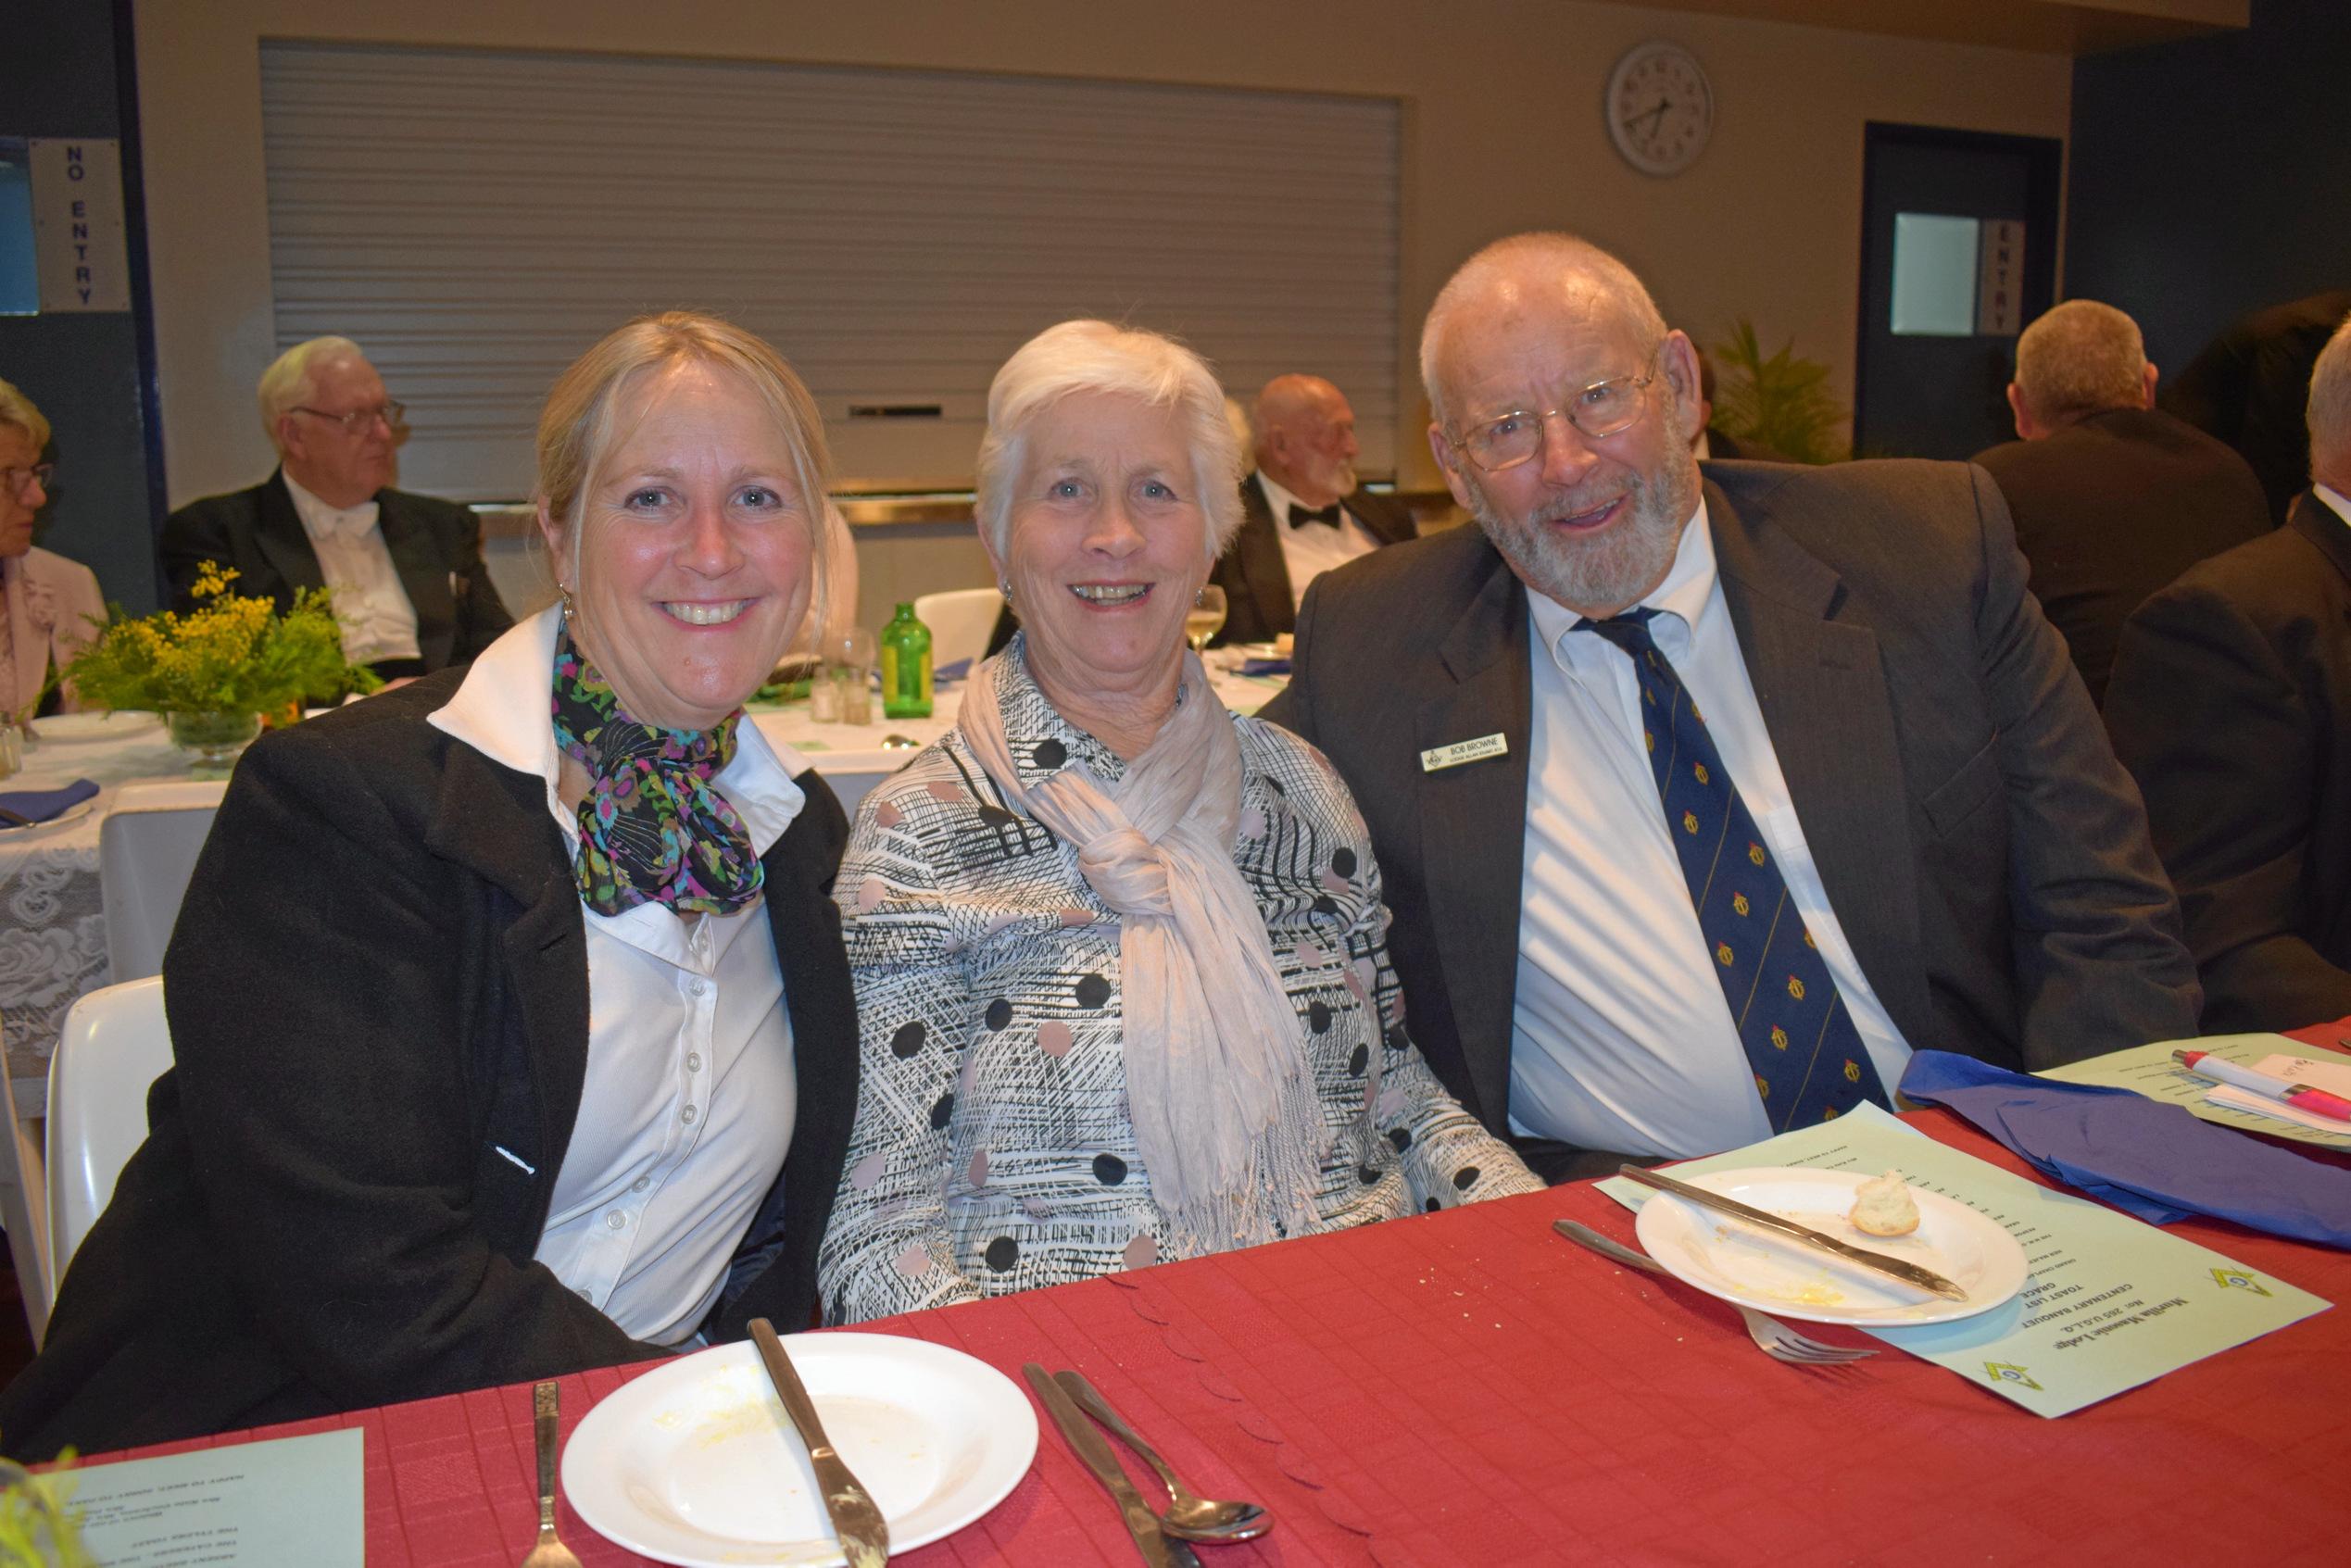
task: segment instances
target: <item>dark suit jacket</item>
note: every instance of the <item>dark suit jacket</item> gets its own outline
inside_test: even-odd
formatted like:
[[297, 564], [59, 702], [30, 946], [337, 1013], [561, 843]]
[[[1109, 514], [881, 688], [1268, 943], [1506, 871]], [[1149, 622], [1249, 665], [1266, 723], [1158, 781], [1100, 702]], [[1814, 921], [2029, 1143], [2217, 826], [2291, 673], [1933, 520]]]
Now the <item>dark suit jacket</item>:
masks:
[[[2198, 994], [2171, 894], [2147, 840], [2144, 813], [2055, 634], [2030, 597], [1997, 491], [1980, 471], [1956, 463], [1873, 462], [1822, 468], [1708, 463], [1705, 494], [1723, 590], [1773, 745], [1829, 900], [1872, 986], [1908, 1043], [2035, 1069], [2194, 1031]], [[1366, 557], [1316, 581], [1303, 607], [1291, 685], [1264, 711], [1327, 752], [1367, 816], [1393, 911], [1389, 951], [1405, 986], [1410, 1031], [1449, 1088], [1495, 1132], [1505, 1126], [1531, 717], [1528, 591], [1474, 525]], [[1501, 733], [1505, 755], [1428, 772], [1421, 750]]]
[[2282, 1030], [2351, 1015], [2351, 526], [2307, 492], [2283, 529], [2204, 562], [2144, 604], [2124, 628], [2106, 713], [2117, 748], [2144, 789], [2156, 845], [2180, 892], [2187, 934], [2205, 984], [2204, 1027], [2211, 1032]]
[[[417, 616], [420, 655], [427, 671], [470, 661], [511, 625], [511, 620], [482, 561], [478, 519], [467, 507], [388, 488], [378, 494], [379, 524], [405, 592]], [[238, 570], [233, 591], [272, 598], [282, 612], [290, 607], [296, 589], [324, 587], [322, 571], [280, 471], [255, 488], [194, 501], [170, 516], [161, 535], [160, 548], [175, 610], [196, 608], [191, 591], [201, 564], [207, 559]]]
[[[0, 1395], [0, 1433], [11, 1456], [45, 1459], [64, 1444], [113, 1449], [561, 1374], [669, 1352], [634, 1340], [534, 1260], [586, 1076], [589, 997], [584, 911], [541, 780], [500, 766], [423, 722], [459, 684], [454, 670], [264, 738], [244, 756], [197, 867], [163, 968], [176, 1065], [149, 1094], [150, 1134], [63, 1279], [43, 1354]], [[828, 894], [848, 826], [830, 790], [806, 773], [807, 806], [764, 859], [766, 894], [794, 1037], [799, 1109], [788, 1156], [706, 1330], [733, 1337], [754, 1314], [794, 1328], [812, 1321], [815, 1254], [837, 1182], [856, 1100], [858, 1033], [836, 910]]]
[[2006, 442], [1974, 458], [1993, 475], [2007, 503], [2030, 572], [2030, 586], [2067, 642], [2093, 701], [2102, 704], [2122, 621], [2145, 599], [2199, 560], [2269, 532], [2272, 522], [2258, 482], [2241, 456], [2213, 437], [2160, 410], [2119, 408], [2093, 414], [2041, 440]]
[[[1253, 471], [1240, 482], [1243, 519], [1239, 528], [1213, 569], [1210, 582], [1225, 588], [1228, 603], [1227, 618], [1217, 643], [1264, 643], [1295, 629], [1296, 610], [1293, 590], [1281, 544], [1282, 531], [1289, 524], [1272, 516], [1264, 492]], [[1384, 546], [1409, 540], [1416, 536], [1417, 526], [1409, 509], [1395, 499], [1358, 488], [1342, 504]]]
[[2233, 324], [2209, 344], [2166, 386], [2160, 396], [2162, 407], [2231, 445], [2247, 459], [2262, 484], [2273, 521], [2282, 522], [2295, 495], [2309, 483], [2309, 452], [2306, 411], [2311, 374], [2319, 351], [2351, 309], [2351, 292], [2337, 289], [2261, 310]]

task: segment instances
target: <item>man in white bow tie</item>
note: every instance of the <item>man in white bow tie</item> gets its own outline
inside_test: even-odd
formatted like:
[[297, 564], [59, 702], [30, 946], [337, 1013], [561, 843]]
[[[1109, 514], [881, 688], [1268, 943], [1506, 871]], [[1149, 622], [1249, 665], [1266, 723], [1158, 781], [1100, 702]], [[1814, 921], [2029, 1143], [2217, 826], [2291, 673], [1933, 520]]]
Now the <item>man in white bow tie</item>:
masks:
[[1255, 470], [1240, 482], [1244, 512], [1242, 525], [1213, 569], [1211, 581], [1226, 591], [1229, 613], [1219, 642], [1264, 642], [1294, 630], [1296, 612], [1309, 583], [1319, 574], [1383, 546], [1415, 537], [1416, 525], [1409, 510], [1394, 498], [1361, 490], [1353, 464], [1358, 452], [1352, 406], [1337, 386], [1320, 377], [1293, 373], [1273, 379], [1261, 392], [1252, 416]]
[[288, 348], [262, 375], [258, 390], [262, 420], [280, 457], [280, 469], [259, 486], [192, 503], [171, 514], [160, 544], [176, 609], [195, 608], [191, 589], [205, 560], [236, 569], [233, 592], [273, 597], [283, 610], [299, 588], [327, 586], [333, 591], [346, 657], [393, 680], [469, 660], [512, 623], [481, 559], [478, 521], [468, 508], [391, 488], [396, 448], [405, 433], [404, 412], [355, 343], [330, 335]]

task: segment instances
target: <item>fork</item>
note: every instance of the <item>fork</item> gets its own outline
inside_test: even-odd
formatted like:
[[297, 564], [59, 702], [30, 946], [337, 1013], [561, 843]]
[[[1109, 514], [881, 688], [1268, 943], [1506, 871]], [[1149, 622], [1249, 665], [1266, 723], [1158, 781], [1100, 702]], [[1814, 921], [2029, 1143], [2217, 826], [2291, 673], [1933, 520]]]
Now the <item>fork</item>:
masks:
[[555, 1525], [555, 1464], [558, 1426], [558, 1385], [551, 1380], [537, 1383], [534, 1388], [534, 1425], [538, 1486], [539, 1529], [536, 1542], [519, 1568], [583, 1568], [578, 1558], [558, 1539]]
[[[1767, 1356], [1791, 1364], [1829, 1365], [1846, 1363], [1876, 1355], [1874, 1348], [1839, 1347], [1805, 1336], [1785, 1322], [1733, 1300], [1728, 1303], [1738, 1311], [1752, 1339]], [[1625, 1265], [1670, 1277], [1677, 1277], [1653, 1259], [1575, 1222], [1563, 1219], [1554, 1222], [1554, 1230], [1563, 1236]]]

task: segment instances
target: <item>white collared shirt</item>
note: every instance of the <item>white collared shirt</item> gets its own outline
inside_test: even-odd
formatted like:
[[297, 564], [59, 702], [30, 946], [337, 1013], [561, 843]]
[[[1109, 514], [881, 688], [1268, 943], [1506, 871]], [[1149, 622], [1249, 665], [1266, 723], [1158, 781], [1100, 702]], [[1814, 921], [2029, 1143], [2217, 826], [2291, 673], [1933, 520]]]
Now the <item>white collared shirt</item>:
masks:
[[1289, 520], [1289, 508], [1297, 498], [1261, 470], [1254, 474], [1271, 511], [1288, 574], [1294, 610], [1301, 607], [1308, 587], [1318, 574], [1377, 549], [1381, 542], [1342, 505], [1337, 527], [1326, 527], [1319, 523], [1293, 526]]
[[2347, 524], [2351, 524], [2351, 498], [2323, 483], [2314, 483], [2313, 488], [2316, 496]]
[[346, 658], [355, 664], [420, 657], [416, 613], [400, 581], [379, 524], [380, 504], [371, 498], [347, 509], [331, 506], [281, 472], [333, 600]]
[[[1641, 701], [1631, 659], [1594, 633], [1573, 631], [1579, 615], [1531, 591], [1532, 716], [1517, 977], [1513, 1019], [1511, 1118], [1514, 1128], [1591, 1148], [1681, 1158], [1709, 1154], [1768, 1137], [1772, 1131], [1691, 903], [1642, 739]], [[1726, 766], [1769, 846], [1883, 1083], [1891, 1089], [1911, 1053], [1862, 974], [1826, 897], [1766, 731], [1721, 588], [1703, 498], [1665, 581], [1641, 603], [1657, 610], [1650, 633], [1701, 710]]]
[[[562, 1157], [536, 1259], [634, 1337], [670, 1346], [690, 1338], [715, 1301], [740, 1241], [785, 1162], [798, 1108], [793, 1043], [765, 900], [732, 915], [683, 918], [650, 903], [611, 916], [585, 910], [590, 1021], [585, 1081], [572, 1139]], [[559, 758], [548, 715], [548, 693], [560, 611], [553, 607], [511, 628], [476, 659], [455, 697], [429, 721], [498, 764], [544, 779], [548, 810], [576, 854], [578, 821], [558, 797]], [[743, 819], [756, 851], [764, 856], [803, 808], [804, 795], [792, 779], [808, 764], [748, 721], [738, 724], [735, 756], [712, 782]]]

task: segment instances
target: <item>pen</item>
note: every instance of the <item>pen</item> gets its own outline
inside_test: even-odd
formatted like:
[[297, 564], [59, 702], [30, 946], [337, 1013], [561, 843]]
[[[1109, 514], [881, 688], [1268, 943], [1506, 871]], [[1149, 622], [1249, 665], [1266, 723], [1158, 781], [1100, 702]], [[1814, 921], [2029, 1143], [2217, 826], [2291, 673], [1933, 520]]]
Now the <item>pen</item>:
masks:
[[2181, 1049], [2173, 1051], [2174, 1060], [2190, 1072], [2289, 1105], [2296, 1109], [2333, 1120], [2351, 1123], [2351, 1101], [2309, 1085], [2297, 1084], [2205, 1052]]

